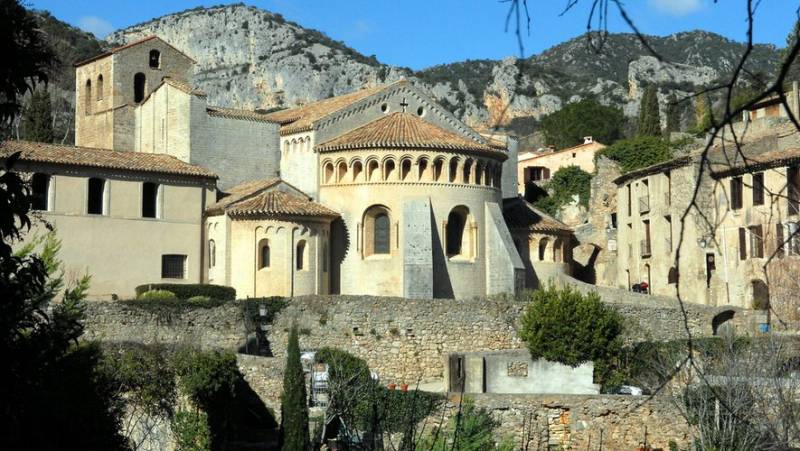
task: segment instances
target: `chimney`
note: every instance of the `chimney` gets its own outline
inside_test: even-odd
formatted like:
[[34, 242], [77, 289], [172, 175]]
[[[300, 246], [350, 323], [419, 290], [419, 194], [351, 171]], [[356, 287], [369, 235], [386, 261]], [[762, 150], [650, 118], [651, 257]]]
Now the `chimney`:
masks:
[[549, 144], [551, 145], [547, 145], [549, 146], [547, 147], [549, 151], [554, 152], [556, 150], [556, 146], [553, 144]]
[[583, 137], [584, 143], [582, 144], [589, 144], [593, 143], [593, 137], [591, 136], [587, 136]]

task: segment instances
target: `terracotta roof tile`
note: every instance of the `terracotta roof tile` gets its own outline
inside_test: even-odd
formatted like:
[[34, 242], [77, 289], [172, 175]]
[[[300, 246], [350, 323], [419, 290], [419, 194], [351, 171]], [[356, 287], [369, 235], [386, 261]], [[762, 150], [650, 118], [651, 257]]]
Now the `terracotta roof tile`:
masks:
[[270, 119], [267, 115], [253, 111], [220, 107], [216, 106], [208, 106], [206, 109], [210, 116], [242, 120], [271, 123], [276, 123], [277, 121]]
[[228, 190], [229, 195], [207, 208], [206, 213], [212, 215], [226, 213], [233, 216], [301, 216], [334, 218], [339, 217], [338, 213], [318, 203], [311, 201], [309, 197], [299, 193], [293, 193], [275, 189], [280, 184], [285, 184], [291, 188], [295, 188], [276, 178], [243, 183]]
[[462, 150], [489, 153], [498, 156], [507, 157], [506, 153], [487, 145], [446, 130], [424, 120], [413, 114], [400, 112], [394, 112], [328, 141], [317, 145], [315, 149], [321, 152], [343, 150], [371, 148], [396, 148]]
[[536, 208], [522, 198], [503, 199], [503, 215], [509, 229], [521, 229], [533, 231], [558, 232], [573, 232], [570, 227]]
[[342, 109], [380, 91], [387, 87], [386, 85], [379, 86], [368, 88], [347, 94], [326, 99], [298, 107], [274, 112], [266, 115], [269, 119], [281, 124], [281, 134], [284, 135], [304, 131], [311, 130], [314, 122], [326, 116]]
[[0, 147], [0, 158], [4, 158], [16, 152], [21, 152], [20, 161], [47, 163], [72, 166], [91, 167], [168, 174], [172, 174], [210, 178], [217, 178], [216, 174], [202, 167], [184, 162], [170, 155], [80, 147], [23, 141], [5, 141]]

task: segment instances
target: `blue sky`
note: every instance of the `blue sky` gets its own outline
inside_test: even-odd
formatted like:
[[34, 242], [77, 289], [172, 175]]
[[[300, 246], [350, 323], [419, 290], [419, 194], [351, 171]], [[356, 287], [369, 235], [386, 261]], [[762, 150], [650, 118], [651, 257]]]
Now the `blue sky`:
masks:
[[[437, 64], [473, 59], [497, 59], [511, 55], [518, 56], [519, 52], [514, 35], [504, 32], [504, 23], [509, 4], [493, 0], [248, 0], [247, 4], [277, 13], [305, 27], [318, 29], [334, 39], [343, 41], [365, 55], [376, 55], [381, 62], [418, 69]], [[630, 14], [644, 33], [660, 35], [696, 29], [712, 31], [738, 41], [745, 40], [745, 0], [719, 0], [716, 4], [711, 0], [627, 0], [626, 4]], [[116, 0], [110, 1], [88, 0], [27, 0], [30, 6], [51, 11], [57, 18], [92, 32], [101, 37], [111, 31], [184, 9], [234, 2], [189, 0]], [[584, 32], [591, 0], [580, 0], [577, 6], [564, 16], [560, 14], [567, 0], [528, 0], [532, 21], [530, 35], [524, 36], [525, 56], [539, 52]], [[797, 2], [790, 0], [762, 0], [757, 11], [754, 41], [761, 43], [771, 43], [781, 47], [796, 18]], [[630, 31], [610, 5], [609, 29], [613, 31]]]

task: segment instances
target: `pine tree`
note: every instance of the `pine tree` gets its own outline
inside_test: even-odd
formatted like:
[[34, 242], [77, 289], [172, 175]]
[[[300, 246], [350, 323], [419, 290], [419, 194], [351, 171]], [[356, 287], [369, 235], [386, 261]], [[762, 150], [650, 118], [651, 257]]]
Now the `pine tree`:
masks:
[[677, 96], [673, 93], [668, 96], [667, 103], [668, 101], [667, 110], [667, 116], [666, 133], [679, 132], [680, 130], [680, 123], [681, 117], [680, 110], [680, 106], [678, 103]]
[[32, 141], [49, 143], [53, 142], [54, 137], [52, 113], [50, 95], [46, 89], [36, 89], [32, 94], [23, 110], [20, 126], [21, 139]]
[[657, 89], [655, 85], [651, 85], [646, 88], [641, 101], [639, 113], [638, 128], [638, 136], [661, 136], [661, 123], [658, 100]]
[[298, 333], [296, 325], [291, 328], [287, 349], [287, 360], [284, 373], [282, 403], [281, 408], [282, 414], [281, 418], [283, 435], [283, 442], [282, 451], [306, 451], [310, 449], [309, 430], [309, 415], [306, 397], [305, 380], [300, 358]]

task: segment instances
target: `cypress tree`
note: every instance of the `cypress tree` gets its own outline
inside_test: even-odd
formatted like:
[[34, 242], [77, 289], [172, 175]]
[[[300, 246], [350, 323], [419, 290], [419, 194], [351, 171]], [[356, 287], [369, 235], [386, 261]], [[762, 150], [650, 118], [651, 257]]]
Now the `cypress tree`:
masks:
[[49, 92], [45, 89], [37, 89], [32, 93], [22, 114], [20, 126], [21, 137], [26, 140], [49, 143], [53, 142], [54, 137], [52, 111], [50, 96]]
[[645, 90], [640, 105], [638, 125], [638, 136], [661, 136], [661, 124], [657, 93], [657, 89], [655, 85], [649, 85]]
[[710, 100], [707, 94], [703, 94], [696, 97], [695, 102], [695, 119], [696, 121], [694, 129], [696, 133], [703, 133], [711, 128], [711, 107]]
[[283, 434], [283, 440], [282, 451], [306, 451], [310, 449], [309, 430], [309, 416], [304, 375], [300, 359], [299, 343], [297, 327], [295, 324], [291, 329], [287, 349], [287, 360], [284, 374], [281, 410], [281, 426]]

